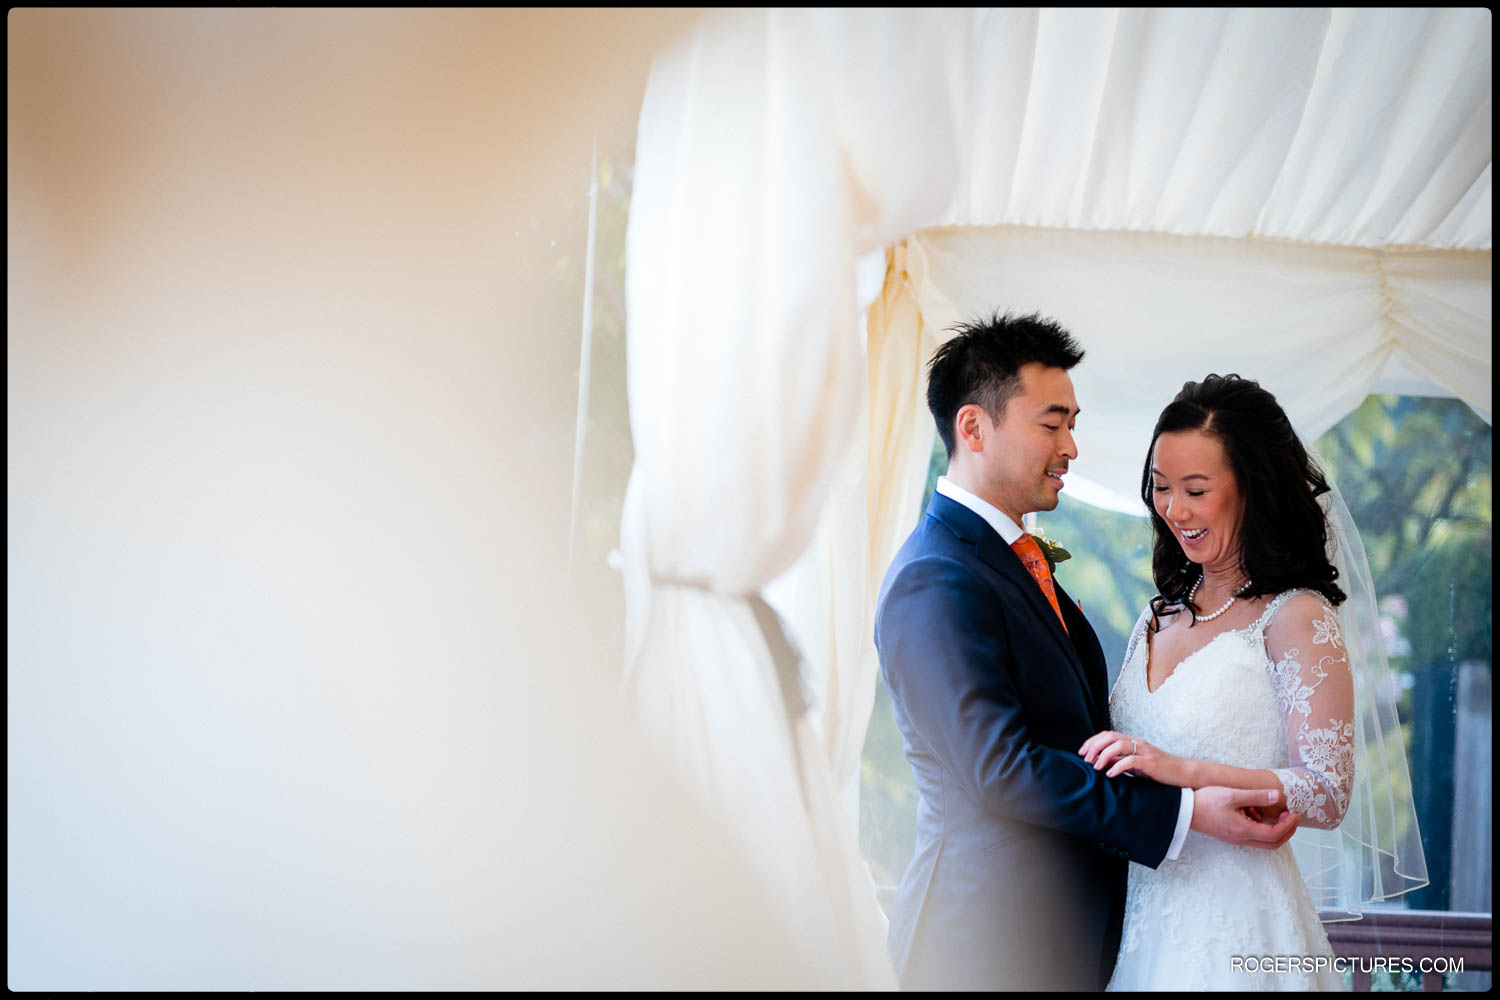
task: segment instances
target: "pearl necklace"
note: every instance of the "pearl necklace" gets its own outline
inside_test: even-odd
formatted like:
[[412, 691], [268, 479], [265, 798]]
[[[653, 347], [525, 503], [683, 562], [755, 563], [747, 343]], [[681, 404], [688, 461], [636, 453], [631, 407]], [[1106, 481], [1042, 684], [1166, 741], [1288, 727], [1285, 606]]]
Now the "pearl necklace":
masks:
[[[1243, 592], [1250, 587], [1251, 582], [1248, 578], [1244, 584], [1234, 592], [1226, 603], [1213, 613], [1206, 615], [1201, 615], [1194, 614], [1195, 621], [1206, 622], [1217, 618], [1226, 612]], [[1204, 577], [1201, 573], [1199, 578], [1193, 585], [1188, 594], [1186, 603], [1189, 607]]]

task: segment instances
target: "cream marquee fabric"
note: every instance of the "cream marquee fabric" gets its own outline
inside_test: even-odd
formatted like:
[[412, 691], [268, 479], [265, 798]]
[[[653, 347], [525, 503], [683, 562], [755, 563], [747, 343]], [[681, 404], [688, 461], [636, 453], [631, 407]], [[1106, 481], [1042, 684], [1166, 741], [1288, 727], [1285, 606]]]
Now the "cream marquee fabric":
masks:
[[[627, 687], [650, 728], [755, 849], [815, 948], [839, 949], [839, 906], [850, 906], [855, 943], [829, 981], [863, 984], [889, 977], [861, 893], [852, 813], [827, 815], [837, 795], [849, 809], [874, 690], [873, 596], [892, 553], [914, 522], [932, 431], [923, 400], [923, 365], [955, 319], [996, 308], [1044, 311], [1076, 331], [1089, 354], [1074, 376], [1082, 411], [1076, 486], [1095, 500], [1129, 508], [1150, 423], [1181, 382], [1217, 369], [1259, 378], [1285, 403], [1304, 435], [1319, 434], [1378, 386], [1457, 395], [1490, 417], [1490, 13], [1480, 10], [797, 11], [741, 11], [714, 16], [656, 62], [642, 111], [628, 249], [628, 384], [636, 457], [621, 535], [627, 583]], [[747, 604], [761, 590], [773, 597], [802, 643], [813, 714], [794, 746], [766, 645]], [[856, 293], [855, 261], [884, 252], [887, 273], [871, 302]], [[797, 769], [823, 799], [798, 808]]]
[[[995, 227], [930, 230], [909, 240], [908, 253], [926, 255], [926, 283], [915, 291], [928, 325], [938, 327], [997, 306], [1040, 311], [1063, 322], [1085, 346], [1086, 358], [1072, 374], [1081, 407], [1070, 491], [1102, 505], [1144, 514], [1138, 491], [1145, 451], [1156, 416], [1185, 381], [1232, 371], [1258, 380], [1277, 396], [1306, 440], [1321, 435], [1374, 391], [1401, 390], [1461, 397], [1488, 420], [1491, 412], [1489, 253], [1411, 250], [1370, 250], [1258, 239], [1194, 238], [1145, 233]], [[916, 429], [930, 447], [931, 426]]]

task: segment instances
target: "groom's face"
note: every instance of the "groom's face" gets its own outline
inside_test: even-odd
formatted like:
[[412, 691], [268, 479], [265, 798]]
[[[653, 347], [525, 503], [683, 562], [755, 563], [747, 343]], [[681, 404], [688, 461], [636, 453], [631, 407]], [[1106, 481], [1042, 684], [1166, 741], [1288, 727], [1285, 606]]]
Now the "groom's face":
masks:
[[1068, 465], [1077, 455], [1073, 432], [1079, 410], [1070, 377], [1064, 369], [1031, 363], [1020, 368], [1021, 387], [1008, 402], [1000, 422], [994, 426], [994, 446], [985, 445], [984, 458], [986, 477], [997, 506], [1019, 524], [1024, 513], [1056, 509]]

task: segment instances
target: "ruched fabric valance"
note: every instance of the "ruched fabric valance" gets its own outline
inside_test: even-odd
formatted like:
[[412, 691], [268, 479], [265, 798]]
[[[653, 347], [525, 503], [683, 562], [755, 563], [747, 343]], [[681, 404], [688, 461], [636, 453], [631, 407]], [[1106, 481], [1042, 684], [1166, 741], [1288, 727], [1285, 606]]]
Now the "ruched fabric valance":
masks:
[[[925, 326], [942, 330], [956, 321], [998, 307], [1040, 312], [1064, 322], [1086, 348], [1085, 361], [1072, 373], [1081, 409], [1069, 495], [1116, 509], [1145, 513], [1138, 498], [1142, 464], [1154, 419], [1183, 383], [1216, 371], [1254, 377], [1276, 395], [1305, 439], [1318, 437], [1375, 391], [1460, 396], [1488, 420], [1491, 414], [1490, 257], [1488, 252], [1342, 247], [1256, 238], [1238, 239], [1004, 226], [930, 229], [908, 240], [907, 257], [924, 256], [913, 291]], [[930, 443], [931, 426], [918, 426], [914, 432]]]

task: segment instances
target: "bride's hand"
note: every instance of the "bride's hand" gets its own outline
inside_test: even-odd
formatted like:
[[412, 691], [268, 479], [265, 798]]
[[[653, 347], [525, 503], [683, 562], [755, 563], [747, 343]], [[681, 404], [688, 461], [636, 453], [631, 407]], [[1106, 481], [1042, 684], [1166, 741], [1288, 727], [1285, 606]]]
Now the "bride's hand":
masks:
[[1097, 770], [1108, 767], [1107, 776], [1114, 777], [1127, 772], [1137, 776], [1146, 776], [1164, 784], [1187, 787], [1191, 784], [1188, 775], [1188, 761], [1181, 757], [1163, 752], [1144, 740], [1112, 731], [1103, 731], [1088, 739], [1077, 752]]

